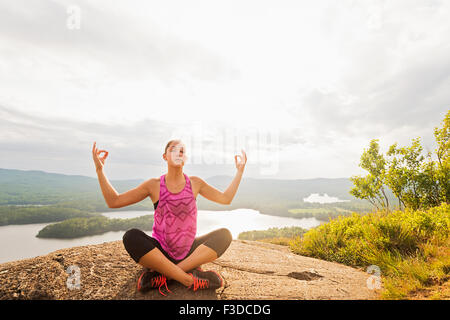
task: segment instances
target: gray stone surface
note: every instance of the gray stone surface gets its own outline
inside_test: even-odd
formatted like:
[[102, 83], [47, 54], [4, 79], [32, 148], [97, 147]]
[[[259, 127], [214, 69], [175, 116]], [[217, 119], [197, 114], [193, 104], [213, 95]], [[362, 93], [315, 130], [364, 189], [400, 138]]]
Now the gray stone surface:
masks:
[[[203, 270], [215, 270], [223, 276], [225, 283], [222, 288], [215, 290], [199, 290], [195, 292], [189, 291], [186, 287], [175, 281], [169, 282], [168, 286], [172, 293], [168, 293], [164, 286], [162, 290], [167, 296], [161, 295], [157, 289], [143, 294], [136, 291], [136, 282], [143, 269], [133, 261], [125, 250], [121, 241], [63, 249], [39, 257], [0, 264], [0, 299], [153, 299], [187, 299], [191, 300], [238, 299], [281, 299], [285, 300], [314, 299], [376, 299], [378, 295], [365, 284], [370, 275], [360, 270], [339, 264], [302, 256], [291, 253], [288, 247], [255, 241], [233, 240], [227, 251], [215, 261], [202, 265]], [[80, 288], [69, 290], [67, 284], [69, 274], [65, 271], [72, 265], [77, 265], [80, 269]]]

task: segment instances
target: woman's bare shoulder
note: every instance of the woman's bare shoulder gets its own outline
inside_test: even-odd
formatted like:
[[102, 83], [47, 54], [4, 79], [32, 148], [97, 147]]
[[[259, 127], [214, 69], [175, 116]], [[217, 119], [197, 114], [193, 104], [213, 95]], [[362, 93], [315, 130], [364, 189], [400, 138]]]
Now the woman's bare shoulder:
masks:
[[157, 178], [151, 178], [147, 180], [146, 181], [150, 195], [150, 197], [152, 198], [152, 202], [154, 200], [155, 196], [159, 194], [160, 183], [160, 179], [159, 177]]
[[194, 193], [194, 195], [196, 198], [204, 182], [204, 180], [197, 176], [189, 176], [189, 178], [191, 182], [192, 189]]
[[191, 182], [193, 187], [196, 191], [200, 191], [200, 189], [207, 183], [203, 179], [197, 176], [189, 176], [189, 178]]
[[189, 178], [192, 182], [196, 184], [201, 185], [204, 181], [203, 179], [197, 176], [189, 176]]
[[155, 185], [159, 186], [160, 182], [160, 178], [159, 177], [157, 178], [151, 178], [147, 180], [147, 183], [150, 184], [148, 185], [152, 187], [153, 186], [157, 186]]

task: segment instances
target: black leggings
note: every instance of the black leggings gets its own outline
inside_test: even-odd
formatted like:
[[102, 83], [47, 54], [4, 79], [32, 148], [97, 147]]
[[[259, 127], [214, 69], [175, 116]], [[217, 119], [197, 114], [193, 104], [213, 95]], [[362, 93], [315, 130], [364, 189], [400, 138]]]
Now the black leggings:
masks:
[[191, 248], [186, 257], [180, 260], [177, 260], [173, 258], [165, 251], [157, 240], [138, 229], [134, 228], [127, 231], [126, 232], [123, 237], [123, 243], [125, 248], [134, 261], [138, 263], [141, 257], [156, 247], [171, 261], [176, 264], [188, 257], [201, 243], [217, 252], [217, 257], [220, 257], [224, 253], [231, 243], [232, 237], [231, 232], [225, 228], [221, 228], [195, 238]]

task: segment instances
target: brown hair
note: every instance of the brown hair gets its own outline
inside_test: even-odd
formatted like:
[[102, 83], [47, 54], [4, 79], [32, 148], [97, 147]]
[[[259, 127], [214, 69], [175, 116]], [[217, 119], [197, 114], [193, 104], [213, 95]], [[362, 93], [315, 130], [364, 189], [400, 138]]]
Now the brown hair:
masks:
[[172, 142], [178, 142], [181, 140], [177, 139], [173, 139], [175, 140], [170, 140], [167, 144], [165, 148], [165, 152], [166, 154], [167, 150]]

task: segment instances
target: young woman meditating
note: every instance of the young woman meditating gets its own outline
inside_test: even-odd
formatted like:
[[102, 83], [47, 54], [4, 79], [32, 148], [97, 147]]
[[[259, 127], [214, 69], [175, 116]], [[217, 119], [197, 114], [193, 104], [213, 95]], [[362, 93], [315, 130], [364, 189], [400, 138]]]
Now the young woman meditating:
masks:
[[106, 177], [103, 171], [104, 164], [109, 152], [105, 150], [98, 150], [95, 141], [92, 149], [93, 157], [101, 189], [108, 207], [113, 208], [121, 208], [138, 202], [150, 197], [154, 206], [154, 221], [151, 236], [136, 228], [128, 230], [123, 237], [124, 247], [135, 262], [146, 268], [139, 278], [137, 285], [139, 291], [144, 292], [157, 287], [162, 295], [161, 286], [165, 285], [168, 291], [171, 292], [167, 286], [168, 280], [176, 280], [194, 291], [201, 289], [217, 289], [223, 285], [223, 278], [215, 271], [205, 271], [198, 267], [203, 264], [213, 261], [222, 255], [229, 246], [233, 237], [227, 228], [221, 228], [200, 236], [196, 238], [197, 224], [197, 211], [196, 198], [198, 193], [209, 200], [222, 204], [230, 204], [236, 193], [247, 161], [246, 153], [242, 149], [242, 156], [235, 154], [236, 175], [225, 192], [221, 192], [197, 176], [187, 176], [183, 171], [183, 167], [186, 160], [186, 149], [181, 140], [171, 140], [166, 146], [163, 158], [167, 163], [167, 173], [157, 178], [151, 178], [133, 189], [121, 194], [116, 191]]

